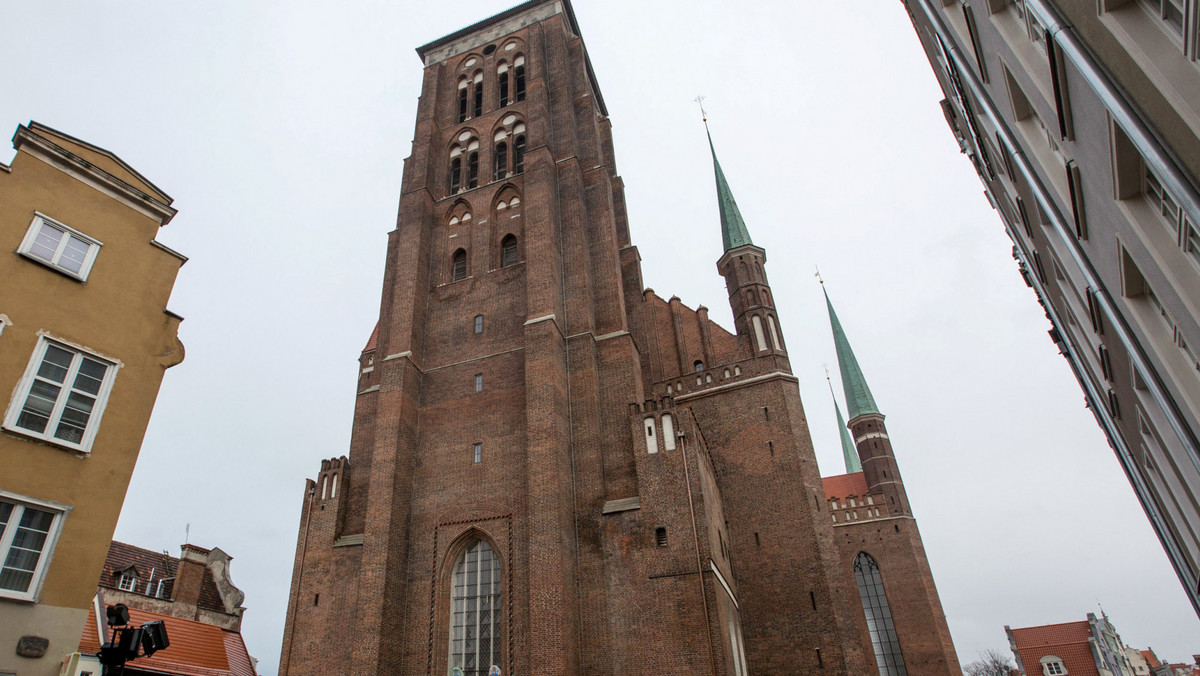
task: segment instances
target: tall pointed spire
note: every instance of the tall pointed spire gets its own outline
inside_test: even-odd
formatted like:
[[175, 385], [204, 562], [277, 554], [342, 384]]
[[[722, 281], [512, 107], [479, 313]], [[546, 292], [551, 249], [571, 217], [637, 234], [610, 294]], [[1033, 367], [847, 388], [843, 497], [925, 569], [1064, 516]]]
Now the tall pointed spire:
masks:
[[851, 422], [863, 414], [880, 414], [861, 370], [823, 285], [822, 279], [822, 290], [825, 296], [837, 353], [844, 392]]
[[833, 391], [827, 369], [827, 382], [834, 402], [844, 459], [845, 466], [847, 474], [861, 472], [862, 468], [859, 456], [850, 436], [848, 428], [836, 400], [836, 396]]
[[704, 115], [704, 122], [713, 159], [716, 181], [717, 192], [721, 221], [724, 250], [728, 251], [741, 246], [753, 244], [739, 209], [717, 158], [707, 123], [706, 115]]

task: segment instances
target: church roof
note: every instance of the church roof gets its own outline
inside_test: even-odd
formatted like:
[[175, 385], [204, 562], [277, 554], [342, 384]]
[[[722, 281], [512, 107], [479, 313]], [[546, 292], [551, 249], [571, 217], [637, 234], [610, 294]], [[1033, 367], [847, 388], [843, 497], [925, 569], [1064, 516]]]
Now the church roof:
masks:
[[835, 399], [834, 403], [840, 435], [846, 471], [849, 473], [861, 472], [862, 470], [860, 459], [851, 438], [845, 421]]
[[[139, 672], [180, 676], [255, 676], [255, 670], [241, 634], [218, 626], [129, 607], [130, 625], [136, 626], [153, 621], [163, 621], [170, 645], [149, 657], [141, 657], [129, 663], [127, 669]], [[98, 636], [94, 606], [91, 607], [79, 646], [79, 653], [94, 654], [99, 652], [101, 642]]]
[[842, 327], [826, 292], [824, 292], [835, 343], [842, 383], [850, 420], [865, 414], [880, 413]]
[[739, 209], [717, 158], [710, 133], [708, 137], [713, 159], [724, 249], [726, 251], [742, 246], [753, 244]]
[[822, 486], [827, 499], [844, 498], [850, 496], [864, 496], [868, 494], [869, 490], [864, 474], [860, 471], [852, 473], [827, 477], [822, 477]]

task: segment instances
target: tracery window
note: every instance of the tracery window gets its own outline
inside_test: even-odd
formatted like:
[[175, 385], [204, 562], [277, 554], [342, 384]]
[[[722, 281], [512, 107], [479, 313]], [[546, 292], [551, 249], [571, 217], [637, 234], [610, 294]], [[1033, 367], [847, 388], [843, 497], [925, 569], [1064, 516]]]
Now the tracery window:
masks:
[[490, 546], [482, 540], [476, 540], [460, 556], [453, 573], [451, 596], [449, 663], [451, 673], [460, 673], [464, 676], [485, 676], [502, 662], [501, 582], [499, 561]]
[[451, 147], [448, 183], [449, 193], [453, 194], [463, 189], [470, 189], [478, 187], [479, 159], [479, 142], [470, 131], [463, 131], [459, 135], [456, 143]]
[[907, 674], [878, 565], [874, 559], [864, 552], [860, 552], [854, 560], [853, 568], [861, 601], [865, 615], [880, 676], [907, 676]]

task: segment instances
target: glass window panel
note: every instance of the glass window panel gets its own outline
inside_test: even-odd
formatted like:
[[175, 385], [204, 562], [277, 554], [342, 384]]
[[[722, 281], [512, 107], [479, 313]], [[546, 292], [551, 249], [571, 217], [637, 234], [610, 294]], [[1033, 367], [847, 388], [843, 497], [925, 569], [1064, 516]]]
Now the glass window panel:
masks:
[[82, 240], [77, 237], [69, 237], [58, 262], [59, 266], [72, 272], [78, 273], [82, 267], [90, 246], [86, 241]]
[[104, 376], [107, 370], [107, 366], [94, 360], [85, 357], [82, 361], [79, 372], [73, 385], [74, 389], [83, 391], [94, 395], [98, 393]]
[[854, 570], [860, 597], [869, 629], [876, 660], [881, 676], [906, 676], [906, 670], [895, 631], [878, 567], [874, 559], [865, 553], [859, 553], [854, 562]]
[[54, 345], [48, 345], [38, 372], [39, 377], [58, 383], [63, 383], [75, 354]]

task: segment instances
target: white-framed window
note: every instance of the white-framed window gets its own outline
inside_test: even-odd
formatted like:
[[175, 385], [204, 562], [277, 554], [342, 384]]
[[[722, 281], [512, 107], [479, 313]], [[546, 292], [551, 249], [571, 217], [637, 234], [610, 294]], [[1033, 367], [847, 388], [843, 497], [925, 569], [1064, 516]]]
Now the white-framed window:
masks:
[[1059, 657], [1052, 655], [1047, 655], [1040, 660], [1043, 670], [1044, 676], [1064, 676], [1068, 673], [1065, 666]]
[[127, 572], [121, 574], [118, 580], [118, 589], [131, 592], [135, 590], [137, 581], [137, 576]]
[[65, 508], [0, 491], [0, 597], [36, 601], [37, 597], [57, 540], [65, 513]]
[[481, 463], [482, 459], [482, 443], [477, 442], [473, 444], [473, 463]]
[[35, 212], [35, 217], [18, 251], [23, 255], [82, 281], [86, 280], [102, 243], [66, 225], [52, 219], [39, 212]]
[[86, 452], [90, 451], [118, 366], [111, 362], [83, 350], [42, 336], [23, 378], [18, 385], [3, 424], [5, 429], [24, 435], [44, 439], [53, 443]]

